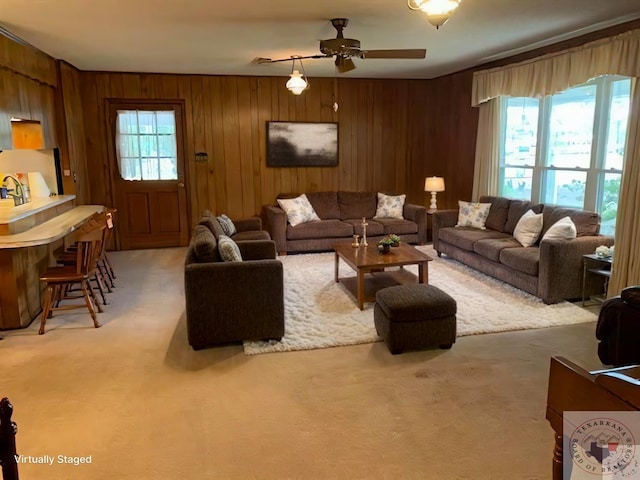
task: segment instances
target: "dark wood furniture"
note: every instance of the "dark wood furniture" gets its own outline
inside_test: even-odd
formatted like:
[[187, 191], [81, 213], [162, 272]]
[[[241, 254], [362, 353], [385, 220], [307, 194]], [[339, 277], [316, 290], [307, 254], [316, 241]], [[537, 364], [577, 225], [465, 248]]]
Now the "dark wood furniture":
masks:
[[562, 357], [551, 357], [546, 417], [555, 433], [555, 445], [553, 455], [553, 480], [563, 480], [563, 469], [570, 471], [571, 465], [563, 465], [563, 413], [567, 411], [633, 411], [640, 410], [640, 379], [640, 366], [623, 367], [606, 370], [588, 371]]
[[[102, 311], [90, 282], [91, 278], [101, 279], [97, 276], [98, 268], [97, 262], [101, 254], [106, 224], [100, 222], [78, 237], [75, 262], [69, 265], [50, 267], [40, 277], [41, 282], [46, 283], [39, 334], [44, 334], [47, 319], [54, 310], [64, 310], [84, 307], [88, 308], [95, 327], [100, 327], [96, 312], [96, 304], [99, 311]], [[83, 298], [85, 304], [68, 304], [60, 305], [61, 300]], [[71, 287], [78, 283], [82, 292], [82, 297], [74, 296], [71, 292]]]
[[16, 457], [16, 449], [15, 436], [17, 432], [17, 428], [16, 423], [11, 420], [13, 410], [13, 406], [6, 397], [0, 400], [0, 462], [2, 469], [2, 476], [3, 480], [18, 480], [18, 471]]
[[613, 261], [613, 257], [602, 257], [595, 254], [584, 254], [583, 259], [582, 297], [582, 306], [585, 306], [586, 296], [585, 292], [586, 288], [587, 278], [590, 273], [605, 278], [603, 292], [601, 295], [590, 295], [590, 299], [601, 303], [606, 300], [609, 279], [611, 275], [611, 270]]
[[[353, 247], [351, 243], [342, 242], [331, 245], [335, 253], [335, 281], [339, 283], [339, 260], [341, 259], [357, 273], [356, 295], [358, 307], [362, 310], [365, 301], [375, 301], [375, 292], [371, 292], [369, 296], [365, 296], [365, 274], [384, 274], [385, 269], [391, 267], [402, 267], [408, 265], [418, 265], [418, 283], [428, 283], [428, 262], [433, 260], [432, 258], [410, 245], [403, 243], [396, 247], [392, 247], [389, 254], [380, 254], [375, 241], [367, 246]], [[407, 275], [395, 275], [397, 281], [392, 284], [404, 283]], [[413, 279], [416, 277], [410, 274]]]

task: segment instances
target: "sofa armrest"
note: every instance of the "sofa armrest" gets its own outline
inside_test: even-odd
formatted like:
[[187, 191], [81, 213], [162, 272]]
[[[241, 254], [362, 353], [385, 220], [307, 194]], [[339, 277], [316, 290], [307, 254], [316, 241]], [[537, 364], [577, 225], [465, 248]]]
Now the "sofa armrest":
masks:
[[[583, 255], [594, 253], [596, 248], [601, 245], [610, 246], [614, 244], [614, 237], [596, 235], [579, 237], [571, 240], [545, 240], [540, 243], [540, 247], [538, 282], [538, 296], [547, 304], [556, 303], [563, 300], [580, 298], [582, 294], [583, 270]], [[601, 290], [603, 279], [592, 275], [587, 278], [584, 295], [588, 296]]]
[[215, 343], [230, 341], [281, 337], [284, 332], [284, 301], [283, 264], [278, 260], [257, 260], [259, 261], [193, 263], [185, 265], [184, 278], [187, 330], [189, 342], [195, 349], [203, 348]]
[[262, 230], [262, 221], [260, 217], [255, 216], [255, 217], [246, 218], [237, 220], [232, 220], [238, 232], [249, 231]]
[[423, 206], [415, 204], [409, 204], [405, 203], [403, 210], [403, 215], [405, 219], [412, 221], [417, 224], [417, 239], [419, 244], [424, 244], [428, 241], [427, 228], [427, 209]]
[[236, 242], [240, 250], [243, 260], [251, 260], [276, 259], [276, 251], [275, 242], [271, 240], [244, 240]]
[[286, 212], [277, 206], [269, 205], [264, 207], [264, 210], [266, 218], [266, 227], [272, 239], [275, 243], [277, 252], [281, 254], [286, 253], [286, 240], [287, 218]]
[[432, 235], [433, 247], [439, 254], [439, 235], [438, 233], [440, 228], [451, 227], [455, 226], [457, 224], [458, 216], [458, 209], [454, 210], [437, 210], [433, 213], [432, 224]]

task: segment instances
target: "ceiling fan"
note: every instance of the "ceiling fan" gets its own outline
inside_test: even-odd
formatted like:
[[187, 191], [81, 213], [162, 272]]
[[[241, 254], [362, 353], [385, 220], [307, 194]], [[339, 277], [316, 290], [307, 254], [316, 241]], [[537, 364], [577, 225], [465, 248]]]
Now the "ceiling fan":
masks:
[[335, 18], [330, 21], [337, 32], [336, 38], [328, 39], [320, 41], [320, 51], [322, 55], [297, 56], [284, 59], [274, 59], [258, 57], [254, 59], [252, 63], [257, 64], [264, 64], [290, 61], [294, 58], [299, 59], [305, 59], [328, 58], [335, 57], [335, 64], [338, 72], [343, 73], [350, 71], [356, 68], [352, 58], [369, 59], [424, 59], [426, 55], [426, 49], [406, 49], [384, 50], [364, 50], [360, 48], [360, 40], [354, 39], [344, 38], [343, 30], [348, 24], [349, 20], [345, 18]]

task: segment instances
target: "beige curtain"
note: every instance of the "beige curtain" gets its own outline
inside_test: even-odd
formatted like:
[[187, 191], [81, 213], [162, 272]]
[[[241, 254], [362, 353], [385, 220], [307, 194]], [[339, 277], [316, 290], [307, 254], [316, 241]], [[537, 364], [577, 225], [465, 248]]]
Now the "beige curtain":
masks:
[[480, 105], [479, 118], [476, 147], [472, 200], [477, 201], [482, 195], [497, 195], [499, 186], [500, 144], [500, 115], [503, 101], [502, 97], [497, 97]]
[[640, 30], [634, 30], [622, 34], [588, 43], [581, 46], [556, 53], [546, 55], [522, 62], [502, 67], [475, 72], [473, 80], [472, 105], [477, 106], [493, 98], [503, 95], [522, 97], [540, 97], [560, 92], [572, 86], [578, 85], [598, 76], [609, 74], [617, 74], [629, 77], [640, 77]]
[[616, 224], [615, 249], [613, 267], [608, 292], [609, 297], [618, 295], [623, 288], [633, 285], [640, 285], [640, 215], [638, 207], [640, 203], [640, 82], [636, 78], [633, 84], [633, 88], [629, 127], [627, 135], [627, 143], [625, 153], [625, 164], [622, 176]]

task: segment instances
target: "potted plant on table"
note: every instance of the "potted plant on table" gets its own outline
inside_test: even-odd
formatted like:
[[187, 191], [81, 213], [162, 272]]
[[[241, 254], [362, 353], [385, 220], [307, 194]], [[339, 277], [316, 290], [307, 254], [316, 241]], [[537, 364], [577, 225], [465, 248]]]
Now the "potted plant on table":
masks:
[[384, 254], [389, 253], [392, 246], [399, 246], [400, 239], [396, 234], [392, 234], [385, 237], [378, 242], [378, 247], [379, 253]]

